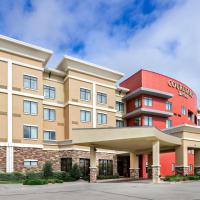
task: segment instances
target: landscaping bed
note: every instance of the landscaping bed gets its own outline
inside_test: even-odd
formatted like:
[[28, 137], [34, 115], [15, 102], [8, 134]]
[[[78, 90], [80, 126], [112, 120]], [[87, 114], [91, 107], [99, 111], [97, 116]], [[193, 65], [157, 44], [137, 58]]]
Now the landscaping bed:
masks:
[[190, 180], [200, 180], [200, 176], [194, 175], [195, 176], [190, 175], [186, 176], [181, 176], [176, 175], [172, 176], [167, 176], [163, 179], [164, 181], [173, 182], [187, 181]]

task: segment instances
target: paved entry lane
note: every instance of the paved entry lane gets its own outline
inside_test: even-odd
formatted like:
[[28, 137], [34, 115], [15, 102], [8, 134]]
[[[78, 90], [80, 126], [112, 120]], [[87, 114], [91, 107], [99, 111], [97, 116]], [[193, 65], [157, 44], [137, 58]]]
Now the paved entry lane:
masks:
[[51, 184], [44, 186], [25, 186], [18, 184], [0, 185], [0, 200], [34, 200], [38, 199], [45, 200], [61, 200], [65, 199], [70, 200], [123, 200], [167, 200], [200, 200], [200, 182], [180, 183], [172, 184], [168, 183], [158, 184], [153, 184], [150, 182], [144, 182], [133, 182], [111, 183], [104, 183], [90, 184], [86, 182], [67, 183], [61, 184]]

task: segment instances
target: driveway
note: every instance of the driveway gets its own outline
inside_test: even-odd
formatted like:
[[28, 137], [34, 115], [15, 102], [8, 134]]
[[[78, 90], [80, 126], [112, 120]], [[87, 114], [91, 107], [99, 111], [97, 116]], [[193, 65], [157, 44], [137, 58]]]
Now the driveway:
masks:
[[58, 184], [51, 184], [43, 186], [25, 186], [18, 184], [0, 185], [0, 200], [34, 200], [38, 199], [45, 200], [61, 200], [65, 199], [70, 200], [121, 200], [157, 200], [171, 199], [169, 200], [200, 200], [200, 182], [170, 183], [153, 184], [150, 182], [145, 181], [135, 182], [108, 183], [104, 183], [88, 184], [90, 183], [79, 181], [81, 182]]

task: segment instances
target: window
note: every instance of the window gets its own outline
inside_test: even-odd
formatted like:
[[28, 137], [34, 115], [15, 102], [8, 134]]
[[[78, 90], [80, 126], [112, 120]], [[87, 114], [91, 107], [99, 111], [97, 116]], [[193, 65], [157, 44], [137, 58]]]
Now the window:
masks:
[[24, 111], [25, 114], [36, 115], [37, 115], [38, 105], [38, 103], [36, 102], [30, 101], [28, 100], [24, 100], [23, 103], [24, 103], [23, 107]]
[[24, 125], [24, 129], [23, 127], [24, 131], [23, 129], [24, 134], [24, 138], [27, 139], [37, 139], [38, 137], [38, 127], [34, 126], [32, 126]]
[[24, 167], [37, 167], [38, 165], [38, 160], [24, 160]]
[[144, 119], [144, 126], [152, 126], [153, 125], [152, 121], [152, 117], [145, 116]]
[[148, 97], [144, 97], [144, 105], [146, 106], [150, 106], [151, 108], [152, 104], [152, 98]]
[[117, 112], [124, 112], [124, 103], [122, 102], [117, 101], [116, 104], [116, 108]]
[[55, 121], [56, 117], [56, 114], [54, 109], [44, 108], [44, 120]]
[[175, 164], [173, 162], [172, 167], [172, 172], [176, 171], [175, 170]]
[[72, 168], [72, 158], [61, 158], [61, 171], [69, 172]]
[[191, 163], [189, 166], [189, 172], [193, 172], [193, 165]]
[[97, 95], [97, 102], [101, 104], [107, 104], [107, 94], [102, 93], [98, 92]]
[[80, 89], [80, 99], [83, 101], [90, 101], [91, 97], [91, 91], [87, 89], [81, 88]]
[[55, 87], [51, 87], [46, 85], [44, 87], [44, 98], [49, 99], [55, 99]]
[[112, 176], [113, 174], [113, 161], [111, 160], [106, 160], [100, 159], [99, 162], [99, 175], [102, 176], [100, 175], [107, 176]]
[[32, 76], [26, 75], [24, 75], [24, 87], [25, 89], [29, 89], [36, 90], [37, 88], [37, 78]]
[[135, 108], [137, 108], [141, 107], [141, 99], [137, 98], [139, 99], [135, 99]]
[[81, 177], [85, 177], [89, 175], [90, 171], [90, 167], [89, 169], [90, 165], [90, 161], [91, 160], [87, 159], [80, 158], [79, 163], [80, 170], [81, 174]]
[[197, 125], [200, 126], [200, 119], [197, 120]]
[[98, 120], [98, 124], [107, 124], [107, 115], [103, 113], [98, 113], [98, 117], [97, 115]]
[[171, 111], [172, 111], [172, 103], [168, 101], [166, 103], [166, 110]]
[[44, 131], [44, 140], [56, 140], [56, 135], [55, 131]]
[[139, 98], [137, 99], [135, 99], [135, 108], [137, 108], [141, 107], [141, 99]]
[[135, 126], [141, 126], [141, 117], [136, 117], [134, 121], [135, 121]]
[[182, 115], [186, 115], [186, 109], [183, 105], [181, 108], [181, 111]]
[[80, 118], [81, 122], [90, 122], [91, 120], [91, 112], [89, 111], [81, 110], [80, 113]]
[[122, 120], [116, 120], [116, 127], [119, 128], [124, 127], [124, 121]]
[[166, 122], [166, 128], [171, 128], [172, 126], [172, 120], [167, 119]]
[[188, 120], [193, 121], [194, 123], [195, 117], [192, 111], [188, 110]]

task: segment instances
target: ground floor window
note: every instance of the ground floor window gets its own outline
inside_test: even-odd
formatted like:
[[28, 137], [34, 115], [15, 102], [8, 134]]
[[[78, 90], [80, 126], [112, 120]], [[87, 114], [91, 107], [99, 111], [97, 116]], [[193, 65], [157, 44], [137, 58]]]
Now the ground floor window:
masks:
[[111, 160], [106, 160], [100, 159], [99, 162], [99, 175], [107, 176], [112, 175], [113, 175], [113, 161]]
[[72, 166], [72, 158], [61, 158], [61, 171], [69, 172], [71, 170]]
[[38, 160], [30, 160], [26, 159], [28, 160], [24, 160], [24, 166], [27, 167], [37, 167], [38, 165]]
[[88, 159], [80, 158], [79, 163], [79, 165], [81, 173], [81, 177], [85, 177], [89, 175], [90, 171], [89, 166], [90, 168], [90, 159]]
[[193, 165], [191, 163], [189, 166], [189, 172], [193, 172]]
[[176, 171], [175, 170], [175, 164], [173, 162], [172, 167], [172, 172]]

